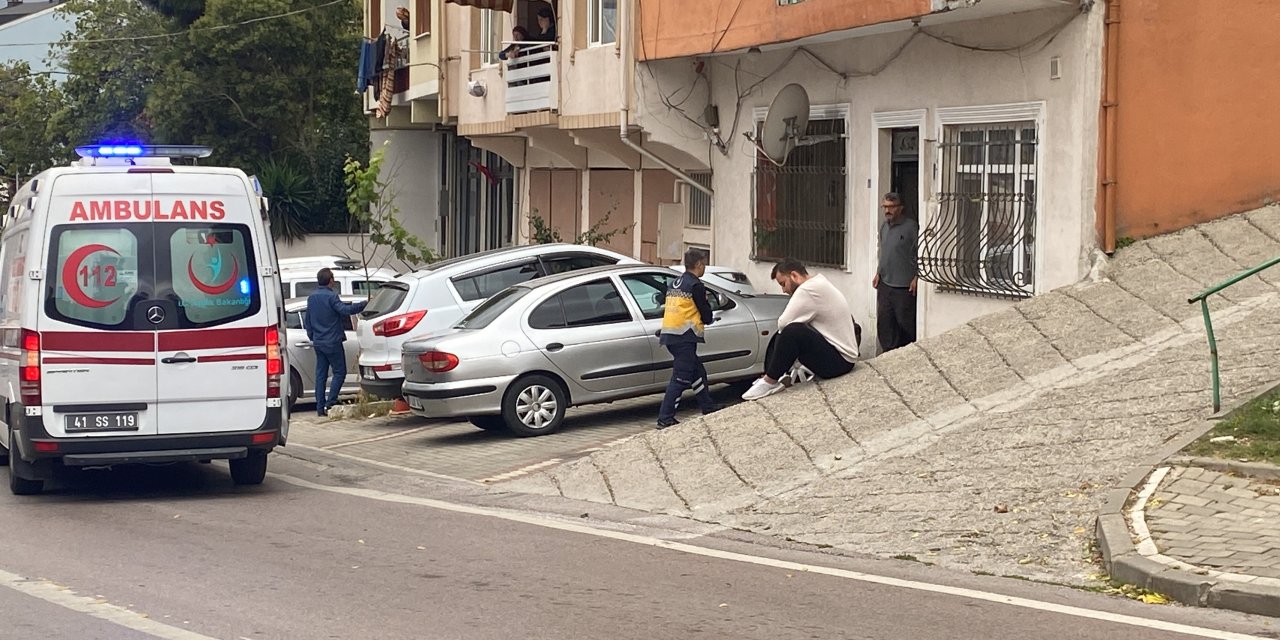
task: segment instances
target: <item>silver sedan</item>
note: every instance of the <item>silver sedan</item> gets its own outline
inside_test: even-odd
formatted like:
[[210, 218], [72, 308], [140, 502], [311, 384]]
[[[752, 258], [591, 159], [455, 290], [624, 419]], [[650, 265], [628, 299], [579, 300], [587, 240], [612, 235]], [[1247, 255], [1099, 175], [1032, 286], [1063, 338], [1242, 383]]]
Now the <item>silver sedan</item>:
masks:
[[[567, 408], [663, 392], [671, 375], [672, 357], [659, 343], [666, 288], [678, 274], [667, 268], [631, 265], [599, 267], [542, 278], [502, 290], [451, 329], [405, 343], [403, 350], [404, 395], [413, 413], [426, 417], [465, 417], [481, 429], [508, 429], [522, 437], [552, 433], [561, 427]], [[787, 299], [781, 295], [740, 295], [707, 286], [715, 320], [705, 331], [706, 342], [698, 349], [712, 383], [752, 380], [764, 371], [765, 354]]]
[[[307, 298], [295, 298], [285, 301], [286, 319], [286, 345], [290, 374], [288, 402], [290, 407], [294, 406], [300, 399], [315, 399], [315, 374], [316, 356], [304, 327]], [[359, 347], [355, 334], [356, 318], [352, 316], [350, 329], [346, 331], [347, 339], [344, 346], [347, 369], [347, 376], [342, 388], [342, 395], [353, 395], [359, 392], [359, 384], [357, 362]], [[366, 299], [362, 296], [340, 296], [344, 302], [355, 302]]]

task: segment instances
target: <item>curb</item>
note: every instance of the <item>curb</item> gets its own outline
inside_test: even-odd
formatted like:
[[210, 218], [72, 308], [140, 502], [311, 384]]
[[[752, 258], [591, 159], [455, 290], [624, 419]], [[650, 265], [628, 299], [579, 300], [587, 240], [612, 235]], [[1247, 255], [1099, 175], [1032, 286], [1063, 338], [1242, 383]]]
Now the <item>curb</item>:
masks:
[[1280, 478], [1280, 467], [1256, 463], [1177, 456], [1179, 452], [1213, 428], [1219, 417], [1231, 413], [1227, 411], [1205, 421], [1203, 428], [1174, 441], [1123, 478], [1117, 486], [1107, 493], [1096, 522], [1095, 531], [1104, 566], [1113, 579], [1162, 594], [1187, 605], [1228, 609], [1253, 614], [1280, 617], [1280, 588], [1250, 583], [1253, 577], [1200, 568], [1160, 554], [1146, 528], [1144, 512], [1147, 499], [1153, 493], [1171, 466], [1193, 466], [1263, 478]]

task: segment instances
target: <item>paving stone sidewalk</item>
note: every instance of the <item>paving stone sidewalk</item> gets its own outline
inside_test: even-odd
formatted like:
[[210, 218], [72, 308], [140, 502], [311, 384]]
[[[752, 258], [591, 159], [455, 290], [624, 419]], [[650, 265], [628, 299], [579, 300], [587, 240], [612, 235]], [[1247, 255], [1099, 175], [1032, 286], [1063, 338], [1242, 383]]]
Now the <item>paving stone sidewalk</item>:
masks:
[[[1199, 312], [1185, 301], [1198, 290], [1280, 254], [1280, 208], [1269, 207], [1136, 244], [1117, 253], [1099, 280], [1046, 293], [943, 334], [871, 360], [841, 379], [802, 386], [660, 432], [645, 433], [608, 450], [501, 485], [509, 490], [548, 494], [675, 514], [848, 551], [914, 559], [962, 569], [1082, 585], [1099, 585], [1104, 577], [1094, 547], [1093, 524], [1110, 488], [1168, 443], [1201, 429], [1210, 411], [1208, 356]], [[1280, 355], [1280, 274], [1279, 270], [1242, 282], [1211, 302], [1221, 355], [1224, 398], [1232, 401], [1276, 378], [1275, 362]]]
[[1160, 554], [1199, 567], [1251, 577], [1242, 581], [1280, 588], [1280, 484], [1230, 475], [1218, 471], [1194, 467], [1174, 467], [1165, 477], [1147, 506], [1145, 517], [1152, 539]]

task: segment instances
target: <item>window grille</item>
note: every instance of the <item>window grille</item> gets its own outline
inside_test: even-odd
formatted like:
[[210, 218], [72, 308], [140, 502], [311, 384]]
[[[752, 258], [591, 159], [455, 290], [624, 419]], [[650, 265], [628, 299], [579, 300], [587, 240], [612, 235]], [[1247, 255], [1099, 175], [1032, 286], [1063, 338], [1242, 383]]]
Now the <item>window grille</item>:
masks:
[[[754, 178], [753, 257], [758, 260], [774, 260], [786, 257], [796, 258], [809, 265], [839, 268], [846, 267], [847, 207], [847, 165], [846, 140], [842, 138], [796, 147], [782, 167], [758, 152]], [[807, 136], [846, 134], [844, 119], [816, 119], [809, 122]]]

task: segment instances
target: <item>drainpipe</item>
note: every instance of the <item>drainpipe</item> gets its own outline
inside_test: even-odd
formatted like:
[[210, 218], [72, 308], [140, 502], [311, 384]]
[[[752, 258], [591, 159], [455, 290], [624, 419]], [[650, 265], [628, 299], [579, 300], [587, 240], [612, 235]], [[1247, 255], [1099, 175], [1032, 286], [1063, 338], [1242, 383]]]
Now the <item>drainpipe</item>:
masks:
[[630, 97], [627, 80], [634, 75], [635, 69], [631, 51], [633, 46], [631, 25], [632, 15], [631, 3], [626, 0], [619, 0], [618, 5], [619, 24], [618, 33], [620, 43], [622, 68], [619, 73], [619, 101], [620, 107], [619, 116], [620, 140], [624, 144], [665, 169], [690, 186], [704, 193], [710, 198], [715, 194], [711, 188], [700, 184], [684, 171], [640, 146], [630, 139], [629, 119]]
[[1104, 123], [1103, 138], [1103, 203], [1100, 223], [1104, 253], [1113, 254], [1116, 249], [1116, 220], [1118, 75], [1120, 8], [1120, 0], [1108, 0], [1104, 21], [1105, 45], [1104, 54], [1105, 74], [1103, 104]]

